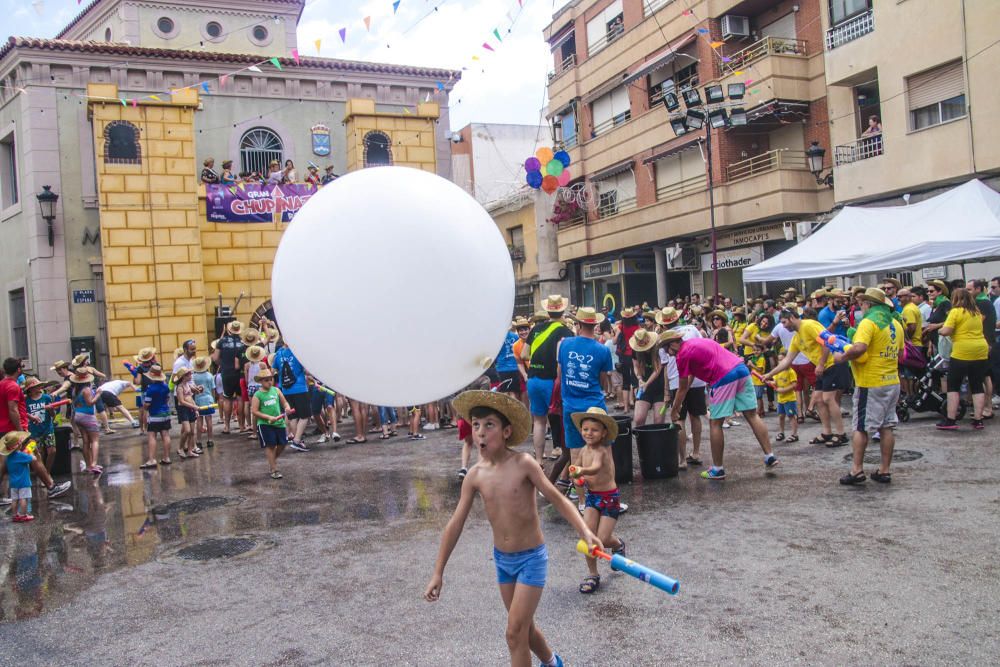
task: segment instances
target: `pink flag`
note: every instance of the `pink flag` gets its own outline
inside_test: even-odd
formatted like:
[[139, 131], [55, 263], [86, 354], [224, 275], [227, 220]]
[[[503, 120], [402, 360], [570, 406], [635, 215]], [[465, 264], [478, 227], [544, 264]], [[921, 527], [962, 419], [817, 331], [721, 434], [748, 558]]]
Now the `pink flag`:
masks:
[[339, 30], [339, 34], [341, 38], [344, 43], [346, 42], [346, 34], [347, 30], [346, 27]]
[[228, 79], [228, 75], [221, 75], [219, 78], [219, 85], [220, 89], [223, 87]]
[[486, 49], [491, 51], [495, 51], [491, 45], [485, 42], [484, 42], [482, 46]]
[[137, 107], [137, 99], [133, 98], [131, 101], [132, 107], [135, 108]]
[[370, 31], [371, 16], [365, 16], [363, 20], [366, 27], [366, 30]]
[[292, 49], [291, 52], [293, 58], [297, 66], [300, 64], [300, 58], [299, 53], [297, 49]]

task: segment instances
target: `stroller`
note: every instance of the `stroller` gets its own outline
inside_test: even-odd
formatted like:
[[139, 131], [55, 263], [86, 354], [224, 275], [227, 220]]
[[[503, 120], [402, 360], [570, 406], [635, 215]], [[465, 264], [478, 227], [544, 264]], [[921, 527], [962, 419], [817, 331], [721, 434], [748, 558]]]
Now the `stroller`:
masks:
[[[909, 421], [911, 411], [916, 412], [935, 412], [947, 417], [947, 395], [941, 391], [942, 378], [947, 374], [948, 366], [948, 361], [938, 355], [934, 355], [924, 366], [921, 373], [917, 363], [907, 363], [906, 367], [917, 374], [915, 385], [915, 393], [904, 398], [900, 401], [896, 408], [897, 416], [900, 422], [905, 422]], [[956, 419], [961, 420], [964, 416], [968, 407], [965, 401], [960, 401], [957, 413]]]

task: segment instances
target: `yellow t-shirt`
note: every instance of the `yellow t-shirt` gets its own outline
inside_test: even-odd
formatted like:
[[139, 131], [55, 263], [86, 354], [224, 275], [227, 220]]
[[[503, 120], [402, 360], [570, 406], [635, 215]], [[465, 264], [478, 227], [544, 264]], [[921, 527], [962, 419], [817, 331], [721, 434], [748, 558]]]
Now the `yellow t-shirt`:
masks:
[[[801, 320], [798, 331], [792, 340], [790, 353], [795, 354], [802, 352], [815, 366], [819, 366], [820, 355], [825, 347], [817, 340], [819, 335], [826, 330], [821, 323], [815, 320]], [[824, 369], [833, 365], [833, 352], [829, 351]]]
[[[788, 369], [777, 374], [772, 378], [779, 389], [777, 393], [777, 401], [781, 404], [788, 403], [796, 401], [795, 386], [797, 382], [797, 375], [794, 370]], [[780, 388], [784, 386], [792, 387], [789, 390], [782, 392]]]
[[909, 338], [909, 342], [918, 347], [922, 347], [922, 339], [923, 317], [918, 307], [912, 303], [908, 303], [903, 307], [901, 315], [907, 326], [912, 324], [916, 326], [914, 332]]
[[850, 362], [856, 386], [870, 388], [899, 384], [898, 357], [904, 346], [905, 334], [900, 323], [895, 321], [891, 322], [889, 326], [880, 330], [872, 320], [864, 319], [858, 326], [853, 339], [854, 344], [865, 343], [868, 348], [864, 356]]
[[989, 356], [989, 347], [983, 334], [983, 318], [981, 313], [977, 311], [973, 313], [962, 308], [952, 307], [943, 326], [955, 329], [951, 336], [953, 344], [951, 358], [963, 361], [987, 360]]
[[738, 354], [747, 354], [745, 345], [742, 350], [736, 344], [746, 329], [748, 325], [746, 322], [739, 322], [735, 321], [732, 323], [732, 327], [734, 338], [734, 351]]
[[753, 349], [752, 345], [758, 341], [757, 338], [759, 334], [760, 330], [756, 323], [751, 323], [746, 326], [745, 331], [746, 338], [750, 341], [751, 345], [745, 346], [744, 349], [744, 355], [749, 355], [753, 353]]
[[[766, 372], [766, 361], [763, 355], [751, 358], [749, 363], [751, 368], [757, 371], [762, 375]], [[764, 382], [755, 375], [751, 373], [751, 378], [753, 386], [763, 386]]]

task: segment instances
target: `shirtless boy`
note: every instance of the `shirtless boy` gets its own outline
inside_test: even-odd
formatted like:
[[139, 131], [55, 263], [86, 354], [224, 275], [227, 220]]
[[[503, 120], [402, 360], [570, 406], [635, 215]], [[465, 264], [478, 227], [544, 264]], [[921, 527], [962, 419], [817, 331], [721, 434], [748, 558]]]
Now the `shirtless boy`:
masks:
[[460, 536], [477, 492], [482, 497], [488, 519], [493, 530], [494, 556], [500, 593], [508, 612], [506, 635], [512, 667], [531, 667], [531, 652], [547, 667], [562, 666], [562, 660], [550, 647], [532, 620], [545, 584], [548, 556], [540, 525], [536, 503], [536, 490], [540, 492], [576, 530], [580, 537], [590, 546], [604, 547], [595, 534], [587, 527], [575, 508], [546, 478], [542, 469], [529, 454], [514, 451], [508, 446], [523, 442], [531, 432], [531, 418], [523, 403], [509, 395], [486, 391], [467, 391], [457, 397], [454, 402], [458, 415], [471, 424], [474, 442], [479, 446], [480, 458], [464, 479], [458, 504], [444, 531], [433, 575], [426, 588], [425, 599], [432, 602], [439, 599], [443, 583], [444, 568]]

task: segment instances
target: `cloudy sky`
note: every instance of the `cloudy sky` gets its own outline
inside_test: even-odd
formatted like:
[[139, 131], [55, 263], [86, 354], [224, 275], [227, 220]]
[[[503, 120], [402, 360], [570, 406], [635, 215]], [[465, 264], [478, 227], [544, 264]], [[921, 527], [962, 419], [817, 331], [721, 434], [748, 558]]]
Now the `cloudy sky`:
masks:
[[[538, 124], [545, 99], [546, 72], [552, 68], [551, 57], [541, 35], [555, 10], [569, 0], [523, 0], [523, 10], [518, 7], [518, 0], [402, 0], [394, 16], [392, 0], [308, 0], [297, 32], [302, 55], [315, 55], [315, 40], [321, 40], [321, 56], [439, 67], [462, 70], [462, 79], [451, 95], [451, 120], [454, 130], [470, 122], [493, 122]], [[0, 0], [5, 20], [3, 39], [9, 35], [51, 37], [80, 10], [76, 0]], [[339, 29], [347, 28], [346, 43], [340, 40]], [[488, 41], [496, 49], [492, 53], [481, 46]], [[369, 31], [364, 22], [365, 16], [371, 16]], [[502, 43], [491, 33], [498, 29]]]

